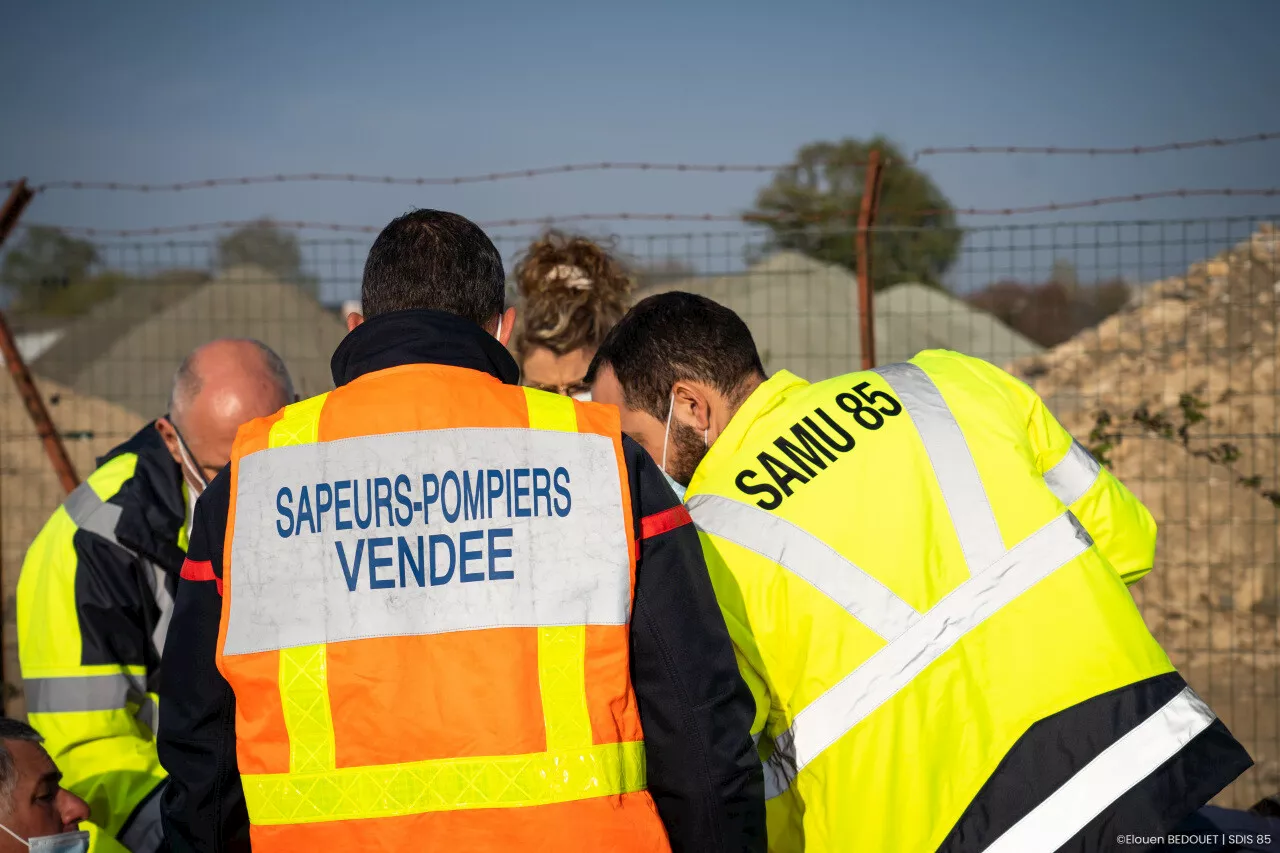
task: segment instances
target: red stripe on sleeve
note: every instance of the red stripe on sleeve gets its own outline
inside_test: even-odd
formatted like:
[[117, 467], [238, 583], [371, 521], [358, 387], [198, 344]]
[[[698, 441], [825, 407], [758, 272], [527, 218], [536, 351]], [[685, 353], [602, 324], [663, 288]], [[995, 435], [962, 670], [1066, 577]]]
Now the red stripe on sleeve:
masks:
[[641, 538], [645, 539], [654, 537], [691, 523], [692, 519], [684, 505], [678, 505], [671, 508], [648, 516], [641, 519]]
[[189, 559], [183, 562], [180, 573], [180, 577], [185, 580], [196, 581], [211, 581], [215, 582], [218, 594], [222, 596], [223, 590], [222, 579], [215, 574], [210, 561], [193, 561]]

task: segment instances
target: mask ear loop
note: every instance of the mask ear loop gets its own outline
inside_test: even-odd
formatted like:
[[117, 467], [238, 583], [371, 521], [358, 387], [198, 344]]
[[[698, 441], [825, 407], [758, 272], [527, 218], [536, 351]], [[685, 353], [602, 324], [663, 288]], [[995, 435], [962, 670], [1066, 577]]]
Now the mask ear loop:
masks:
[[208, 486], [208, 482], [201, 471], [195, 464], [194, 460], [189, 453], [184, 440], [180, 432], [174, 424], [170, 421], [177, 439], [180, 453], [183, 459], [184, 467], [194, 476], [202, 491]]
[[23, 839], [2, 823], [0, 823], [0, 829], [1, 829], [29, 849], [30, 845], [29, 841]]
[[661, 467], [664, 474], [668, 473], [666, 468], [667, 452], [669, 440], [669, 433], [670, 425], [674, 408], [674, 390], [670, 398], [669, 409], [664, 432], [664, 441]]
[[497, 328], [495, 335], [495, 339], [501, 343], [501, 335], [503, 327], [504, 314], [500, 312]]

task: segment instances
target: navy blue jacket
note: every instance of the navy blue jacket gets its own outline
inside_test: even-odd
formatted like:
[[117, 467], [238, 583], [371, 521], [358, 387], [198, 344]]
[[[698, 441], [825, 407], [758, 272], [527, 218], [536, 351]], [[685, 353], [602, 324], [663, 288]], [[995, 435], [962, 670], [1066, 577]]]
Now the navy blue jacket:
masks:
[[[675, 851], [740, 853], [766, 850], [762, 771], [750, 735], [755, 703], [740, 676], [693, 525], [643, 525], [645, 517], [669, 518], [679, 503], [656, 465], [636, 443], [623, 438], [638, 554], [631, 628], [631, 674], [645, 737], [648, 786]], [[248, 822], [235, 754], [235, 697], [214, 664], [221, 605], [218, 582], [183, 579], [179, 584], [161, 685], [159, 756], [170, 776], [161, 807], [171, 851], [248, 850]], [[519, 368], [505, 349], [479, 327], [452, 315], [428, 311], [406, 311], [371, 319], [351, 333], [336, 350], [332, 364], [335, 384], [342, 385], [366, 373], [410, 363], [443, 364], [482, 371], [515, 385]], [[187, 565], [207, 562], [220, 579], [230, 498], [229, 473], [225, 469], [209, 486], [197, 504]]]

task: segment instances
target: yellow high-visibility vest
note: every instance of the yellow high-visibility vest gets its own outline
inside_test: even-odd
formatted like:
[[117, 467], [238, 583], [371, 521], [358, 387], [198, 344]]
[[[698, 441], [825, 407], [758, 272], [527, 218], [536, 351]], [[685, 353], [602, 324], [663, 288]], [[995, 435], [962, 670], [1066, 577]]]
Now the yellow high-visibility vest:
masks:
[[[700, 462], [685, 499], [702, 538], [711, 575], [746, 679], [757, 699], [756, 734], [765, 763], [771, 851], [1052, 851], [1068, 841], [1193, 740], [1225, 748], [1213, 794], [1249, 765], [1248, 757], [1182, 679], [1146, 627], [1126, 587], [1151, 569], [1156, 527], [1147, 509], [1060, 426], [1029, 387], [989, 364], [954, 353], [930, 350], [906, 362], [810, 384], [782, 371], [755, 390]], [[1018, 779], [1015, 746], [1034, 751], [1037, 736], [1050, 745], [1035, 772]]]
[[[91, 812], [92, 851], [111, 849], [110, 838], [136, 853], [149, 853], [162, 845], [159, 787], [168, 776], [158, 760], [155, 738], [158, 712], [158, 669], [135, 662], [86, 660], [86, 646], [102, 657], [114, 642], [131, 649], [151, 642], [159, 658], [173, 605], [162, 568], [120, 542], [115, 534], [122, 507], [112, 501], [140, 472], [139, 453], [130, 450], [114, 454], [70, 494], [42, 528], [25, 555], [16, 595], [19, 652], [29, 723], [43, 735], [47, 751], [64, 775], [62, 785], [88, 802]], [[96, 590], [97, 600], [86, 602], [77, 596], [77, 579], [82, 570], [76, 537], [93, 536], [97, 546], [116, 557], [109, 570], [121, 569], [116, 588]], [[153, 609], [153, 636], [102, 636], [102, 624], [118, 625], [102, 612], [112, 606], [140, 621]], [[124, 447], [155, 454], [166, 453], [150, 424]], [[185, 526], [174, 531], [175, 547], [185, 552], [188, 542]]]

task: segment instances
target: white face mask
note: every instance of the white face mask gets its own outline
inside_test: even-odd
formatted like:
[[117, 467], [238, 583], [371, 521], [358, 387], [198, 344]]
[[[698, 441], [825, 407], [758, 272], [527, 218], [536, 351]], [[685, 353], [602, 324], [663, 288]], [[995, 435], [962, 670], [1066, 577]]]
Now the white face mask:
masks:
[[592, 402], [592, 395], [590, 390], [581, 392], [570, 395], [573, 399], [584, 402]]
[[188, 484], [186, 489], [187, 493], [187, 514], [186, 523], [188, 542], [192, 536], [195, 508], [200, 495]]
[[679, 501], [684, 503], [687, 487], [681, 484], [664, 471], [663, 476]]
[[[672, 477], [667, 471], [667, 453], [669, 442], [670, 427], [674, 409], [674, 392], [672, 392], [669, 405], [669, 410], [664, 432], [664, 440], [661, 467], [663, 475], [679, 500], [683, 503], [687, 488]], [[709, 429], [704, 431], [704, 446], [709, 447], [708, 438]]]
[[31, 838], [29, 842], [29, 847], [32, 853], [88, 853], [90, 842], [90, 834], [86, 831], [73, 831], [56, 835]]
[[183, 462], [182, 467], [184, 471], [187, 488], [187, 515], [186, 524], [188, 541], [192, 533], [195, 507], [196, 503], [208, 484], [201, 470], [188, 450], [182, 435], [174, 424], [173, 428]]
[[[183, 468], [191, 476], [188, 481], [189, 491], [194, 493], [196, 499], [202, 494], [208, 483], [189, 451], [181, 434], [174, 425], [174, 433], [178, 443], [179, 451], [183, 461]], [[194, 505], [194, 497], [191, 504]]]
[[89, 850], [90, 834], [86, 831], [73, 831], [53, 835], [33, 837], [28, 840], [23, 839], [7, 827], [0, 823], [0, 828], [35, 853], [85, 853]]

